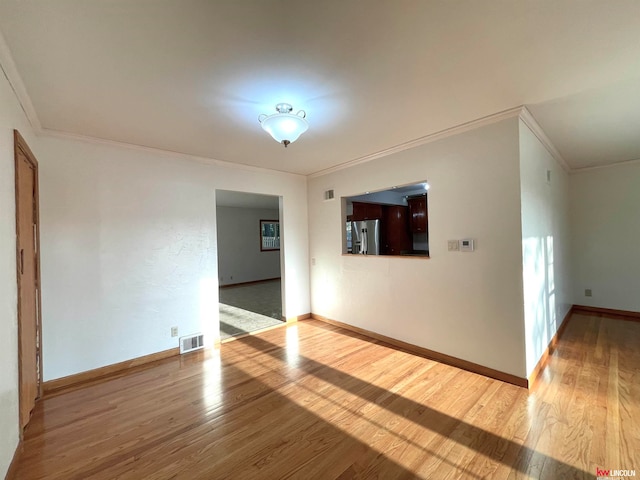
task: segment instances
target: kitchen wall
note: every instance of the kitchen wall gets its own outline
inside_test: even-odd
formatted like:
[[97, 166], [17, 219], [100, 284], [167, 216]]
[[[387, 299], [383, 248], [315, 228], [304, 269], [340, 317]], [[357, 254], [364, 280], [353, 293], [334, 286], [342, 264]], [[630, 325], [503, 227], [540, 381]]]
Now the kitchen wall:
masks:
[[[530, 375], [570, 308], [572, 293], [570, 272], [569, 197], [569, 176], [525, 124], [520, 122], [520, 172], [522, 240], [524, 299], [526, 348], [527, 375]], [[551, 173], [547, 182], [547, 171]]]
[[279, 216], [279, 210], [266, 209], [231, 207], [224, 207], [218, 206], [216, 210], [217, 214], [218, 274], [220, 285], [226, 285], [267, 279], [280, 277], [280, 250], [266, 251], [260, 251], [260, 220], [277, 220]]
[[[4, 477], [15, 451], [19, 438], [18, 396], [17, 307], [15, 190], [14, 161], [14, 149], [13, 130], [18, 129], [25, 139], [36, 156], [40, 153], [37, 140], [5, 75], [0, 72], [0, 366], [0, 479]], [[3, 51], [4, 43], [0, 37], [0, 58], [4, 69], [6, 64], [6, 58]]]
[[284, 256], [285, 316], [295, 316], [309, 312], [308, 234], [305, 177], [277, 172], [229, 166], [220, 162], [198, 162], [176, 155], [103, 143], [46, 136], [41, 138], [41, 223], [44, 379], [49, 380], [176, 347], [179, 339], [170, 337], [171, 326], [178, 326], [180, 335], [204, 331], [210, 343], [219, 335], [218, 287], [215, 188], [282, 196], [281, 227], [286, 248]]
[[[312, 312], [329, 318], [522, 377], [526, 376], [522, 273], [519, 150], [519, 120], [512, 118], [362, 164], [309, 179], [309, 201], [310, 256], [315, 263], [311, 268], [311, 298]], [[429, 242], [431, 259], [426, 259], [341, 255], [342, 227], [340, 198], [424, 180], [429, 180]], [[447, 239], [475, 238], [477, 250], [473, 253], [447, 252]], [[323, 192], [328, 188], [335, 188], [336, 201], [323, 201]]]
[[[640, 312], [640, 291], [638, 287], [640, 275], [640, 256], [638, 249], [640, 234], [640, 161], [620, 165], [573, 173], [570, 178], [571, 226], [573, 255], [572, 259], [574, 283], [573, 303], [583, 305]], [[585, 289], [591, 289], [593, 297], [585, 297]]]

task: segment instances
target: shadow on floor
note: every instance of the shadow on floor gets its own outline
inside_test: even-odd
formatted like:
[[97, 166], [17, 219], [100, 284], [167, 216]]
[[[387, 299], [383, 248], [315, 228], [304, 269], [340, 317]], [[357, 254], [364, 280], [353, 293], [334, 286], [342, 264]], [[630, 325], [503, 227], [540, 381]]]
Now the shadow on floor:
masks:
[[[502, 463], [516, 471], [539, 478], [568, 479], [592, 479], [594, 475], [566, 463], [555, 459], [526, 446], [500, 436], [395, 393], [382, 388], [307, 357], [300, 355], [296, 366], [307, 374], [329, 383], [360, 397], [364, 400], [382, 407], [419, 425], [448, 438], [454, 433], [457, 442], [487, 457], [490, 461]], [[257, 351], [286, 362], [287, 349], [255, 336], [248, 336], [237, 340]], [[317, 328], [327, 328], [351, 336], [366, 338], [350, 332], [343, 332], [333, 327], [321, 325]], [[529, 435], [542, 435], [536, 429], [532, 428]], [[526, 438], [535, 444], [538, 438]]]

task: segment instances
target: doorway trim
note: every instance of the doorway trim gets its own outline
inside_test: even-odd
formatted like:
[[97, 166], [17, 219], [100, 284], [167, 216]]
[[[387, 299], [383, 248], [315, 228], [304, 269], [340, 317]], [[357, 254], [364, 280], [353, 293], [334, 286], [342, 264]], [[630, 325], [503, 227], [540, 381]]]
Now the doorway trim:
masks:
[[34, 236], [35, 256], [36, 318], [36, 352], [38, 357], [37, 364], [37, 399], [42, 398], [42, 384], [43, 370], [42, 345], [41, 285], [40, 240], [39, 201], [39, 167], [35, 156], [18, 130], [14, 130], [14, 166], [16, 209], [16, 258], [18, 341], [19, 400], [19, 409], [20, 437], [22, 438], [24, 430], [28, 422], [23, 425], [23, 412], [29, 405], [22, 395], [21, 390], [23, 370], [22, 349], [22, 314], [21, 310], [20, 251], [20, 229], [19, 225], [20, 213], [20, 189], [18, 179], [19, 157], [18, 152], [20, 151], [34, 170], [34, 193], [33, 191], [35, 232]]

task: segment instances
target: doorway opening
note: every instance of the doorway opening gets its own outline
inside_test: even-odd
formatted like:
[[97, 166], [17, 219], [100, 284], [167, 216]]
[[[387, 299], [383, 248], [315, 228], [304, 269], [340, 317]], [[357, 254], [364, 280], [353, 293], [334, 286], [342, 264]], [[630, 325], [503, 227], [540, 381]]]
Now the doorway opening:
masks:
[[221, 190], [216, 190], [217, 241], [219, 292], [220, 334], [221, 341], [283, 324], [283, 285], [281, 277], [283, 245], [280, 233], [280, 197], [276, 196]]

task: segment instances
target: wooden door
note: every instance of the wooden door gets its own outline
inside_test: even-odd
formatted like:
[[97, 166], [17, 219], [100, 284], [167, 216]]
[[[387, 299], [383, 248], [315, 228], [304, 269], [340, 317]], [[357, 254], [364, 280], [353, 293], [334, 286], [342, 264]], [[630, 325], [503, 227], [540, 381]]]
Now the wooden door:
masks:
[[27, 424], [40, 392], [41, 361], [40, 356], [40, 306], [39, 279], [38, 184], [38, 164], [23, 138], [16, 130], [14, 134], [15, 150], [16, 201], [17, 252], [18, 308], [18, 325], [19, 347], [18, 353], [19, 367], [19, 402], [20, 428], [24, 428]]

